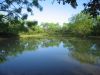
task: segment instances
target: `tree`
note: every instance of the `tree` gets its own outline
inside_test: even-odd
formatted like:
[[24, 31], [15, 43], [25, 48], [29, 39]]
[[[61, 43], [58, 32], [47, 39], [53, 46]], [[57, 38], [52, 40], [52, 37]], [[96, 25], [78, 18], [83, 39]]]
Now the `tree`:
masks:
[[26, 22], [27, 26], [31, 28], [33, 26], [35, 26], [39, 23], [36, 21], [28, 21]]
[[0, 14], [0, 35], [2, 31], [4, 33], [8, 31], [9, 25], [8, 20], [7, 22], [8, 18], [3, 15]]
[[[2, 0], [4, 1], [0, 2], [0, 11], [6, 12], [7, 14], [7, 16], [12, 17], [12, 15], [14, 19], [17, 19], [21, 17], [22, 19], [26, 19], [28, 15], [29, 14], [23, 13], [22, 14], [22, 10], [26, 10], [32, 14], [33, 12], [32, 6], [33, 7], [34, 6], [40, 9], [41, 11], [42, 9], [42, 8], [40, 4], [39, 5], [39, 1], [45, 1], [43, 0]], [[84, 3], [85, 10], [84, 11], [88, 12], [94, 17], [95, 17], [100, 14], [100, 1], [98, 0], [91, 0], [87, 3], [88, 4]], [[57, 1], [59, 4], [62, 3], [64, 4], [62, 5], [69, 4], [74, 8], [76, 8], [78, 4], [77, 5], [77, 0], [54, 0], [52, 1]]]
[[94, 22], [94, 25], [92, 29], [93, 31], [92, 30], [92, 35], [96, 36], [100, 36], [100, 16], [97, 16], [97, 18]]
[[[95, 18], [96, 17], [98, 16], [96, 15], [100, 15], [100, 0], [91, 0], [87, 3], [83, 3], [83, 4], [85, 8], [84, 7], [84, 12], [89, 13], [91, 14], [89, 15], [93, 15], [91, 16]], [[77, 1], [78, 0], [56, 0], [59, 2], [57, 3], [61, 3], [61, 1], [63, 2], [63, 4], [69, 3], [67, 4], [69, 4], [73, 7], [76, 8], [78, 6]]]
[[89, 12], [90, 14], [90, 16], [91, 14], [93, 18], [94, 16], [94, 18], [98, 16], [96, 15], [100, 15], [100, 0], [89, 0], [91, 1], [86, 4], [86, 3], [83, 4], [85, 8], [84, 10], [85, 12]]
[[69, 27], [67, 23], [64, 23], [62, 29], [62, 34], [67, 34], [69, 31]]
[[52, 34], [59, 33], [61, 29], [61, 28], [58, 23], [45, 23], [41, 25], [43, 26], [43, 28], [46, 33]]
[[[25, 14], [28, 12], [32, 14], [33, 14], [33, 10], [32, 7], [34, 6], [40, 9], [41, 11], [42, 9], [42, 8], [39, 3], [38, 0], [4, 0], [0, 2], [0, 11], [6, 12], [6, 16], [9, 16], [10, 18], [17, 19], [21, 18], [22, 19], [27, 19], [28, 14]], [[26, 11], [24, 10], [28, 11], [26, 13], [22, 13], [22, 11]]]
[[79, 36], [79, 35], [82, 36], [86, 36], [91, 34], [93, 26], [93, 18], [90, 18], [92, 17], [88, 14], [80, 13], [76, 15], [71, 18], [71, 23], [70, 21], [71, 25], [70, 27], [72, 28], [70, 28], [73, 33]]

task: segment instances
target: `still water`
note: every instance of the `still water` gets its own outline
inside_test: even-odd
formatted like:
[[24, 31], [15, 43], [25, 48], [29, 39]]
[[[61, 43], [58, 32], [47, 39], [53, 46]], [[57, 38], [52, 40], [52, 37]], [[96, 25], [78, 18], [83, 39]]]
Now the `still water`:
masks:
[[1, 40], [0, 41], [0, 75], [100, 75], [100, 40], [87, 39], [73, 38], [72, 37], [66, 38], [62, 37], [60, 38], [24, 38], [16, 39], [12, 38]]

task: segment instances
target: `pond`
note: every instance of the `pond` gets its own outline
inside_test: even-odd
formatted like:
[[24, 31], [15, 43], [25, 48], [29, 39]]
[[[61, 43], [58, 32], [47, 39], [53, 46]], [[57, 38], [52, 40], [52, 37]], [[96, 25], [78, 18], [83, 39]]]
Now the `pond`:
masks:
[[55, 37], [53, 38], [16, 38], [12, 38], [1, 40], [0, 41], [0, 75], [100, 75], [100, 40], [94, 39], [83, 39], [72, 37], [61, 37], [55, 38]]

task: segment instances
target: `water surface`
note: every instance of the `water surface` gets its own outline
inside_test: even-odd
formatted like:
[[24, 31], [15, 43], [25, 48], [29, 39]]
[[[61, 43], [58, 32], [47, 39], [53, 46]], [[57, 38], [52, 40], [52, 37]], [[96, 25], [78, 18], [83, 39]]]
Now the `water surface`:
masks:
[[73, 37], [67, 38], [62, 37], [60, 38], [41, 38], [43, 39], [37, 38], [24, 38], [16, 39], [12, 38], [1, 40], [0, 41], [0, 75], [100, 75], [100, 40], [85, 39], [75, 38], [71, 38]]

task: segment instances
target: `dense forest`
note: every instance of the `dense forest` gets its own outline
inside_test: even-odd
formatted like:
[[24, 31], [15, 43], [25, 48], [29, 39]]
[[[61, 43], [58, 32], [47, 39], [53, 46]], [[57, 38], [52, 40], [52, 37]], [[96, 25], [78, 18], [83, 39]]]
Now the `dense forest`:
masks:
[[54, 23], [41, 23], [41, 25], [38, 25], [38, 21], [31, 21], [23, 20], [19, 19], [21, 20], [10, 19], [6, 16], [1, 14], [0, 17], [0, 35], [5, 35], [3, 36], [8, 35], [8, 36], [11, 35], [18, 35], [16, 36], [25, 35], [34, 35], [36, 34], [52, 36], [56, 35], [69, 36], [69, 35], [72, 36], [72, 35], [77, 36], [83, 36], [81, 37], [85, 36], [83, 37], [88, 36], [100, 36], [100, 16], [97, 16], [97, 18], [94, 18], [88, 14], [82, 12], [80, 13], [75, 15], [70, 18], [69, 23], [64, 23], [62, 26], [57, 23], [56, 24]]
[[[84, 10], [78, 14], [75, 15], [71, 17], [69, 23], [64, 23], [63, 26], [61, 26], [57, 23], [58, 24], [50, 23], [43, 23], [40, 25], [39, 26], [37, 21], [28, 21], [26, 20], [29, 14], [33, 14], [33, 9], [31, 8], [35, 7], [41, 11], [43, 10], [43, 8], [40, 4], [40, 2], [44, 1], [46, 0], [29, 0], [31, 1], [25, 0], [4, 0], [0, 2], [0, 10], [1, 14], [0, 15], [0, 35], [5, 36], [5, 35], [10, 36], [15, 35], [13, 36], [17, 35], [18, 36], [27, 34], [28, 35], [40, 34], [43, 35], [50, 35], [51, 37], [51, 33], [53, 35], [63, 35], [65, 36], [70, 35], [86, 37], [87, 36], [100, 36], [100, 15], [99, 17], [100, 11], [100, 1], [98, 0], [91, 0], [87, 3], [83, 3], [84, 7]], [[65, 5], [65, 4], [69, 4], [74, 8], [76, 8], [78, 5], [77, 0], [51, 0], [52, 3], [57, 2], [57, 3]], [[22, 14], [22, 11], [23, 9], [27, 11], [27, 13]], [[4, 12], [5, 14], [2, 13]]]

